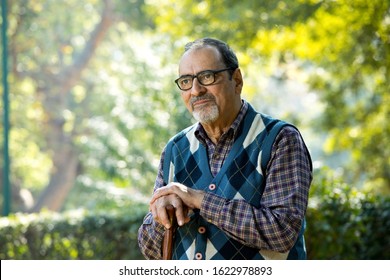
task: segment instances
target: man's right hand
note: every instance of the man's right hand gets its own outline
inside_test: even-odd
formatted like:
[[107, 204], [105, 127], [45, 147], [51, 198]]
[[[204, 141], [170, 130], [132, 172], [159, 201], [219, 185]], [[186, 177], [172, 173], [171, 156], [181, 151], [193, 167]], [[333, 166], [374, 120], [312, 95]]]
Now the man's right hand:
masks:
[[188, 208], [183, 202], [180, 197], [175, 194], [171, 194], [164, 196], [160, 197], [150, 203], [150, 210], [152, 214], [155, 221], [163, 225], [168, 229], [172, 226], [167, 211], [168, 208], [172, 207], [175, 209], [175, 213], [178, 225], [181, 226], [188, 222], [189, 222], [190, 218], [186, 215], [188, 215]]

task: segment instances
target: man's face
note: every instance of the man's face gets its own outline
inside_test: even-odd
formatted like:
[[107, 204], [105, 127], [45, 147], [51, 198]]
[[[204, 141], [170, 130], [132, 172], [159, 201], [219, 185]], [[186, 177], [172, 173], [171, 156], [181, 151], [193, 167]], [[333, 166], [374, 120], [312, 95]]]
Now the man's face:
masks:
[[[240, 71], [236, 69], [231, 80], [229, 71], [225, 71], [215, 74], [215, 83], [205, 86], [200, 84], [197, 78], [194, 78], [192, 88], [186, 91], [182, 91], [182, 98], [187, 108], [193, 115], [196, 120], [202, 123], [213, 124], [223, 123], [230, 119], [232, 114], [238, 103], [242, 103], [240, 95], [242, 87], [242, 79]], [[185, 53], [182, 58], [179, 65], [179, 76], [188, 75], [194, 75], [206, 70], [218, 70], [226, 68], [221, 59], [218, 51], [213, 47], [206, 46], [202, 48], [190, 50]]]

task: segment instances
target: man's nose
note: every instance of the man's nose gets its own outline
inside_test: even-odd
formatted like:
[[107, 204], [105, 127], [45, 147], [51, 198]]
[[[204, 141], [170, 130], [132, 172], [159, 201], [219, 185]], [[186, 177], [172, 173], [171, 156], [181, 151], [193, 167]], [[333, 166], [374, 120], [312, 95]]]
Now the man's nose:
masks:
[[191, 94], [197, 96], [205, 93], [206, 91], [206, 87], [200, 84], [197, 78], [194, 78], [193, 80], [193, 84], [191, 90]]

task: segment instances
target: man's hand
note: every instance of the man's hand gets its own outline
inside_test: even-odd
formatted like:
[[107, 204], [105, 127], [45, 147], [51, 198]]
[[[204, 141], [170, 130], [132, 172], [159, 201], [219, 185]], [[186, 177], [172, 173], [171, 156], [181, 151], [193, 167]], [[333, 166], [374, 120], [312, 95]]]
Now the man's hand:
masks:
[[191, 189], [180, 183], [172, 182], [166, 186], [156, 190], [150, 202], [150, 209], [153, 215], [154, 219], [158, 222], [162, 224], [167, 228], [170, 228], [171, 225], [169, 219], [166, 209], [168, 207], [174, 207], [176, 216], [179, 226], [181, 226], [186, 223], [190, 220], [187, 214], [189, 209], [200, 209], [202, 201], [204, 197], [205, 193], [202, 191]]

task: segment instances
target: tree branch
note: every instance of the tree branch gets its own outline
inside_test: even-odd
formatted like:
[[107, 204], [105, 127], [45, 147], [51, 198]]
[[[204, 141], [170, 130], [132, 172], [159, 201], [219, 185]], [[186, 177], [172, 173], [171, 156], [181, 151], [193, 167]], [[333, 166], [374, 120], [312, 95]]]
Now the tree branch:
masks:
[[114, 5], [112, 0], [104, 0], [104, 6], [100, 22], [96, 25], [94, 29], [91, 33], [91, 35], [84, 48], [75, 58], [72, 64], [61, 71], [56, 77], [60, 85], [60, 94], [65, 94], [76, 84], [80, 77], [82, 72], [86, 67], [91, 59], [99, 44], [103, 39], [109, 29], [114, 23], [116, 20], [114, 10]]

